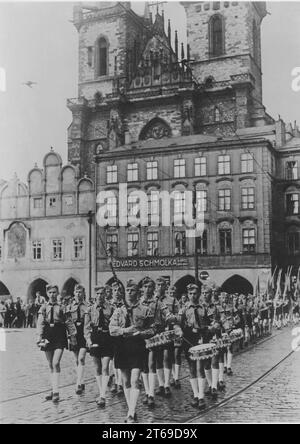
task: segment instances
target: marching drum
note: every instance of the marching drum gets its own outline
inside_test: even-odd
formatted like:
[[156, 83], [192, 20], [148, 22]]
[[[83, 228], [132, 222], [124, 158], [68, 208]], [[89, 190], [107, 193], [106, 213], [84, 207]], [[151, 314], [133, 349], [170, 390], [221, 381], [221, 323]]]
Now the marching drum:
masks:
[[210, 342], [210, 343], [214, 344], [217, 350], [222, 350], [222, 349], [227, 347], [230, 346], [232, 341], [231, 341], [230, 337], [227, 333], [223, 333], [221, 338], [212, 339]]
[[218, 351], [216, 345], [211, 343], [207, 343], [209, 344], [201, 344], [191, 347], [189, 350], [190, 355], [190, 359], [194, 361], [197, 360], [202, 360], [212, 358]]
[[170, 330], [157, 334], [151, 338], [145, 340], [147, 350], [148, 349], [150, 349], [170, 344], [176, 339], [178, 339], [178, 335], [175, 330]]
[[231, 343], [238, 341], [244, 337], [243, 330], [241, 329], [235, 329], [231, 331], [229, 335]]

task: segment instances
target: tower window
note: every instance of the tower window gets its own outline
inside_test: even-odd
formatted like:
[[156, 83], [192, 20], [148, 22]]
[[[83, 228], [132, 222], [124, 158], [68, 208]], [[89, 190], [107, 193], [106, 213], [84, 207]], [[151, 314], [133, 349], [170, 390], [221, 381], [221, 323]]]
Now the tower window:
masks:
[[98, 44], [98, 76], [103, 76], [108, 75], [108, 44], [105, 38], [103, 38], [103, 37], [99, 39]]
[[216, 57], [221, 55], [224, 54], [224, 40], [223, 21], [221, 16], [219, 15], [215, 15], [211, 18], [210, 23], [210, 52], [211, 56], [216, 56]]
[[258, 29], [255, 21], [253, 20], [252, 28], [253, 40], [253, 55], [254, 59], [258, 64], [259, 60], [259, 51], [258, 44], [259, 40]]

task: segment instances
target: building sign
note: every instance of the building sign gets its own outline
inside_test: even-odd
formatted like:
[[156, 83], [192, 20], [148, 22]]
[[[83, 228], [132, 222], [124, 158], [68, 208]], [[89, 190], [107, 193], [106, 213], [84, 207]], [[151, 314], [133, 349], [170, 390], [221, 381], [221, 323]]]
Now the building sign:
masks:
[[203, 271], [199, 274], [199, 278], [202, 280], [207, 280], [209, 277], [209, 273], [207, 271]]
[[171, 268], [188, 267], [188, 260], [185, 258], [172, 257], [156, 258], [150, 257], [152, 258], [134, 258], [114, 259], [112, 262], [112, 266], [116, 269], [141, 269], [162, 268]]

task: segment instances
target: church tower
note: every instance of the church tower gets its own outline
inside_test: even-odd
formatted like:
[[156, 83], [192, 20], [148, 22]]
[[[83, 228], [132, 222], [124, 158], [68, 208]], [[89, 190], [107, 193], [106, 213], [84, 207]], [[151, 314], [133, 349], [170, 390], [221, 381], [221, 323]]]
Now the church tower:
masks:
[[201, 85], [207, 89], [207, 93], [220, 91], [224, 88], [230, 88], [233, 92], [232, 100], [236, 102], [236, 128], [241, 128], [247, 126], [259, 126], [265, 124], [268, 117], [262, 104], [261, 40], [261, 22], [267, 13], [265, 2], [202, 2], [189, 1], [180, 3], [185, 7], [187, 19], [187, 38], [191, 55], [191, 64], [194, 76]]
[[122, 133], [120, 126], [121, 116], [120, 103], [108, 104], [111, 97], [116, 91], [121, 91], [129, 80], [129, 62], [133, 53], [137, 54], [142, 40], [146, 21], [134, 13], [130, 7], [130, 2], [84, 2], [75, 4], [73, 12], [73, 23], [77, 30], [79, 38], [78, 97], [67, 101], [67, 105], [73, 115], [73, 120], [68, 130], [68, 159], [73, 165], [77, 165], [80, 175], [87, 173], [93, 178], [92, 162], [96, 140], [99, 151], [106, 148], [107, 140], [112, 124], [117, 127], [116, 132]]

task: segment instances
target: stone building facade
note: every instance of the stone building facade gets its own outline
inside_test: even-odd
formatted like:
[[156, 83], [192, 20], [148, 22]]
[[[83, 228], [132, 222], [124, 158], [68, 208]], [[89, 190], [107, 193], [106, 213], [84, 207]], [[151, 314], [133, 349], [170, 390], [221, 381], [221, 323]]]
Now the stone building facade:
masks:
[[[115, 194], [110, 200], [111, 214], [118, 217], [119, 183], [127, 183], [128, 194], [134, 190], [144, 191], [149, 195], [164, 191], [178, 193], [170, 205], [174, 215], [182, 204], [180, 192], [194, 190], [195, 199], [204, 205], [204, 232], [197, 242], [199, 271], [205, 271], [219, 285], [228, 290], [252, 291], [259, 276], [261, 286], [265, 285], [273, 266], [299, 265], [299, 134], [297, 126], [286, 126], [280, 118], [276, 121], [267, 114], [262, 102], [261, 43], [261, 23], [267, 12], [265, 2], [181, 2], [187, 16], [187, 46], [181, 44], [161, 11], [151, 15], [147, 1], [143, 17], [134, 13], [129, 2], [88, 3], [74, 8], [74, 23], [79, 33], [79, 79], [78, 98], [68, 100], [68, 106], [73, 114], [73, 122], [69, 128], [69, 161], [95, 179], [97, 192], [110, 191]], [[169, 227], [164, 227], [161, 222], [165, 209], [161, 203], [157, 209], [158, 227], [134, 227], [97, 227], [97, 281], [105, 283], [111, 279], [111, 268], [106, 249], [113, 252], [112, 263], [121, 281], [133, 277], [139, 279], [146, 274], [155, 277], [163, 275], [180, 288], [193, 279], [195, 264], [195, 240], [187, 236], [186, 227], [177, 228], [173, 221]], [[292, 174], [286, 169], [295, 164]]]
[[[1, 252], [0, 267], [0, 295], [5, 296], [9, 294], [14, 298], [20, 297], [26, 300], [35, 297], [37, 290], [45, 295], [45, 286], [49, 283], [56, 283], [62, 292], [68, 295], [72, 293], [75, 283], [82, 283], [88, 290], [89, 264], [89, 211], [95, 212], [94, 183], [87, 177], [79, 178], [75, 167], [69, 164], [63, 167], [61, 157], [52, 150], [44, 157], [42, 169], [35, 166], [28, 174], [27, 183], [23, 183], [15, 176], [12, 180], [1, 183], [0, 194], [0, 248]], [[95, 258], [94, 247], [94, 238], [92, 238], [92, 257], [93, 263]]]
[[[31, 284], [36, 279], [55, 280], [63, 287], [68, 277], [88, 285], [88, 260], [75, 261], [72, 255], [74, 236], [87, 236], [87, 217], [89, 211], [99, 211], [95, 204], [99, 192], [109, 192], [108, 213], [115, 221], [115, 226], [93, 224], [93, 282], [104, 283], [113, 281], [113, 270], [122, 281], [132, 278], [139, 280], [146, 274], [153, 277], [164, 276], [181, 290], [194, 279], [196, 256], [200, 275], [207, 276], [226, 291], [252, 292], [259, 276], [261, 289], [265, 286], [272, 268], [293, 265], [295, 272], [300, 265], [300, 134], [296, 124], [290, 125], [268, 115], [262, 102], [261, 41], [261, 24], [267, 12], [265, 2], [190, 2], [181, 2], [187, 18], [187, 44], [183, 45], [162, 12], [151, 13], [147, 1], [143, 15], [137, 15], [131, 8], [130, 2], [87, 2], [75, 5], [73, 21], [79, 36], [78, 97], [66, 100], [73, 117], [68, 130], [68, 166], [62, 168], [60, 159], [53, 153], [45, 157], [43, 171], [35, 169], [30, 172], [27, 185], [14, 181], [14, 210], [5, 202], [8, 184], [2, 184], [1, 206], [2, 248], [2, 270], [9, 278], [1, 281], [12, 288], [11, 293], [32, 292]], [[192, 191], [193, 198], [204, 217], [201, 235], [197, 240], [189, 235], [185, 225], [179, 226], [174, 222], [186, 203], [183, 196], [185, 191]], [[32, 263], [29, 252], [32, 240], [44, 239], [49, 249], [52, 238], [60, 234], [65, 240], [66, 254], [59, 267], [51, 259], [49, 250], [44, 260]], [[120, 226], [120, 202], [132, 212], [136, 211], [132, 193], [145, 192], [148, 219], [156, 222], [153, 226]], [[26, 239], [27, 251], [9, 252], [9, 233], [15, 223], [19, 224], [16, 236]], [[170, 203], [171, 221], [167, 227], [162, 222], [168, 208], [158, 195], [164, 192], [172, 196]], [[25, 274], [22, 288], [15, 289], [13, 277], [16, 269]], [[127, 197], [120, 194], [120, 184], [127, 184]], [[42, 204], [34, 203], [42, 195]]]

